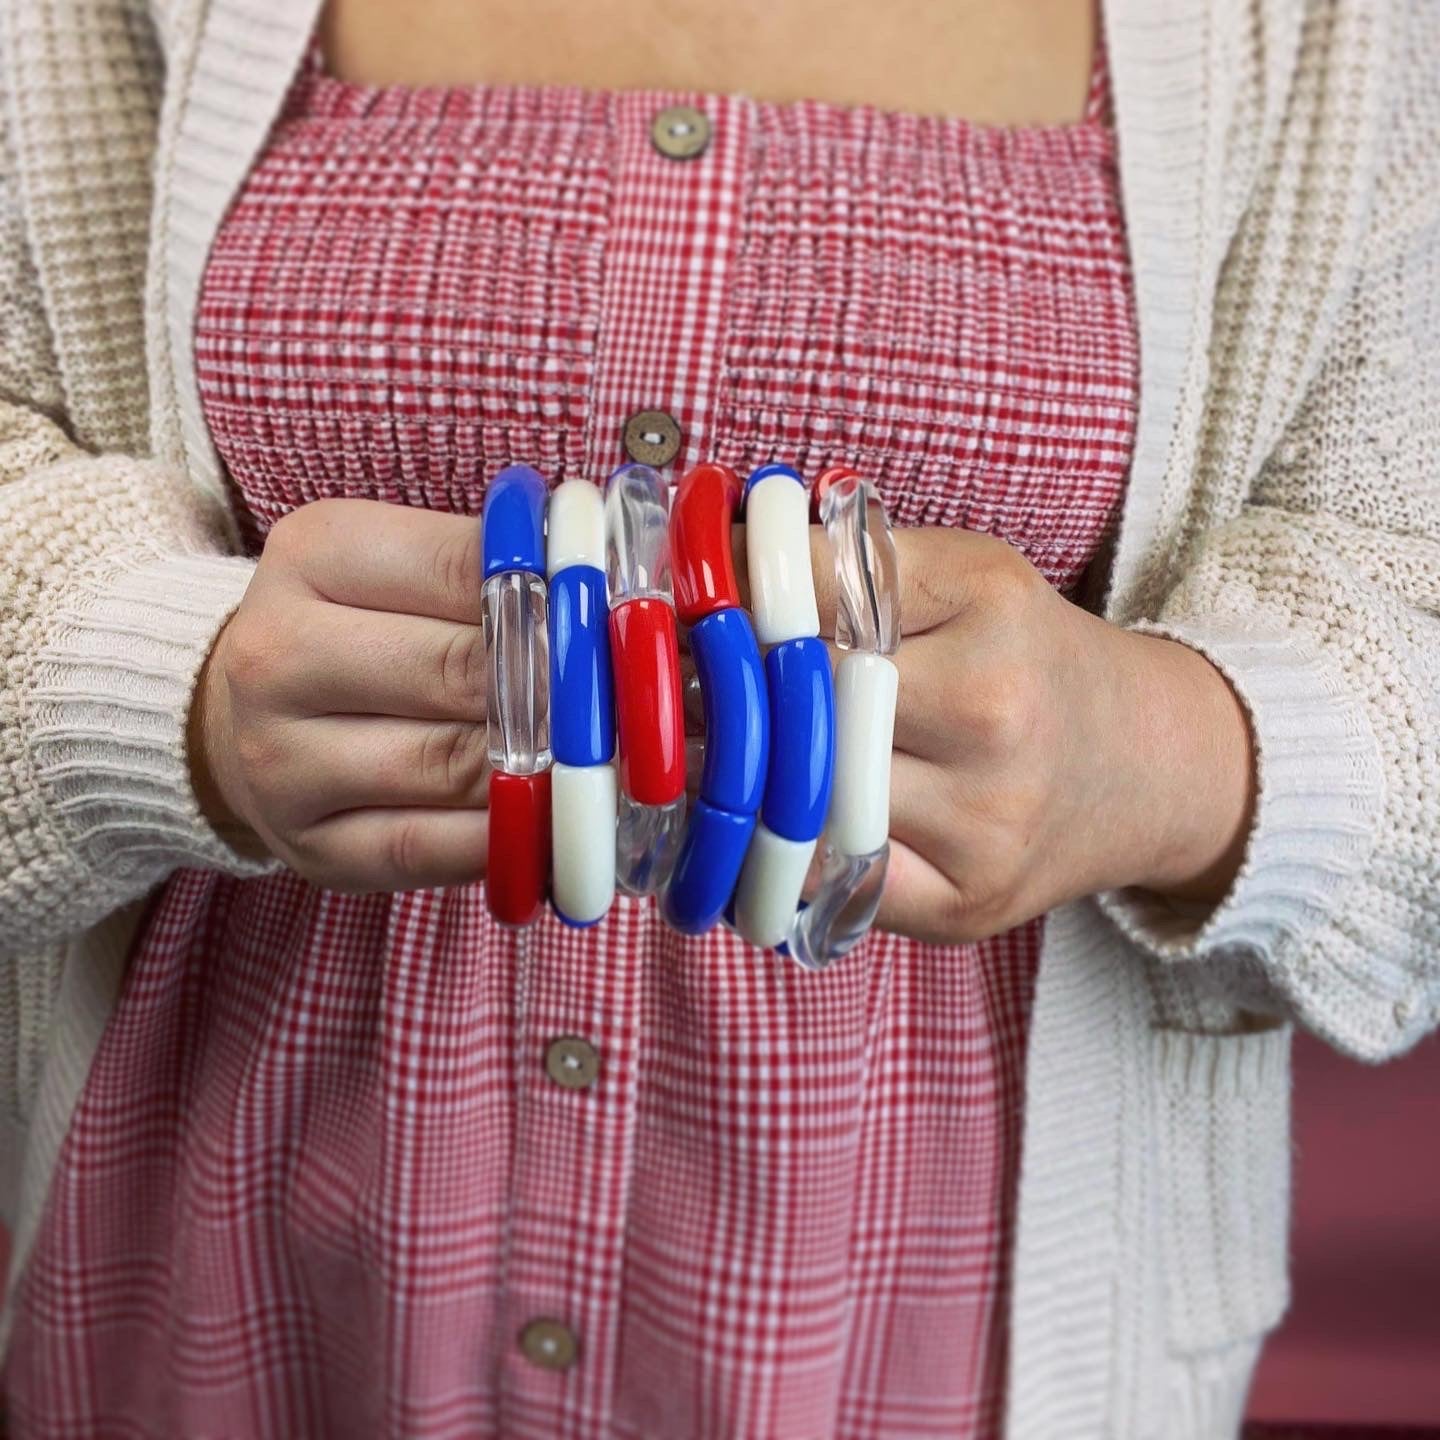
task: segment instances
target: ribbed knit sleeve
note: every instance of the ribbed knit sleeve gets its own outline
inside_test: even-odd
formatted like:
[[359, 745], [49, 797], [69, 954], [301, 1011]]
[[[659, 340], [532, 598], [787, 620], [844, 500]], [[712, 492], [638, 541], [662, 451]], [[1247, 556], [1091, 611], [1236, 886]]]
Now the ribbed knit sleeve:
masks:
[[[61, 27], [43, 6], [0, 7], [0, 39], [13, 54], [45, 54], [74, 85], [49, 83], [38, 65], [9, 64], [0, 109], [0, 715], [0, 956], [20, 956], [84, 929], [184, 865], [212, 866], [243, 875], [274, 867], [238, 852], [205, 821], [191, 791], [186, 744], [187, 715], [196, 677], [217, 633], [242, 596], [253, 565], [227, 553], [226, 525], [179, 467], [135, 457], [147, 448], [142, 295], [160, 60], [144, 14], [128, 1], [74, 12]], [[51, 287], [47, 290], [35, 246], [43, 235]], [[63, 134], [63, 148], [40, 141]]]
[[1361, 251], [1362, 266], [1319, 369], [1241, 514], [1203, 534], [1191, 567], [1154, 616], [1137, 627], [1192, 645], [1224, 672], [1249, 713], [1256, 744], [1258, 806], [1242, 868], [1228, 896], [1215, 908], [1180, 905], [1136, 890], [1104, 895], [1099, 902], [1130, 936], [1163, 961], [1240, 959], [1234, 974], [1259, 979], [1260, 992], [1243, 998], [1280, 1008], [1347, 1052], [1375, 1060], [1408, 1048], [1440, 1020], [1440, 403], [1440, 89], [1423, 58], [1440, 53], [1440, 19], [1433, 7], [1412, 6], [1395, 39], [1401, 83], [1388, 96], [1384, 166]]
[[4, 675], [0, 725], [0, 953], [19, 953], [82, 928], [147, 890], [180, 865], [203, 865], [243, 875], [274, 868], [231, 847], [200, 814], [190, 782], [185, 735], [193, 684], [216, 635], [244, 592], [253, 564], [222, 552], [216, 521], [205, 515], [192, 487], [151, 461], [70, 453], [52, 458], [63, 445], [50, 427], [9, 407], [0, 421], [0, 535], [3, 539], [3, 585], [0, 589], [0, 662]]

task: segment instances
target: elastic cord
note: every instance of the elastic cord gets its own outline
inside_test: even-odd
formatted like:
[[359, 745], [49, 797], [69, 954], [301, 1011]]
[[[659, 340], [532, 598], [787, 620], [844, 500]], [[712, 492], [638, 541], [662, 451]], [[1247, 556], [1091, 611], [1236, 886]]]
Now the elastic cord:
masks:
[[699, 798], [686, 829], [664, 899], [664, 915], [671, 927], [689, 934], [701, 933], [718, 923], [734, 891], [761, 801], [768, 763], [770, 719], [764, 670], [750, 617], [740, 607], [731, 554], [731, 529], [742, 491], [737, 476], [725, 467], [706, 463], [689, 472], [679, 481], [670, 526], [678, 615], [692, 626], [689, 637], [705, 713], [706, 743]]

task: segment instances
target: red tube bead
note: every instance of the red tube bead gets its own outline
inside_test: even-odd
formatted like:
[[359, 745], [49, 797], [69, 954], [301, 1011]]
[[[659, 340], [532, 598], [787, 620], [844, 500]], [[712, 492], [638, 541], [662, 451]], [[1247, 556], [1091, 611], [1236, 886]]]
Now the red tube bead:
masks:
[[549, 770], [522, 776], [494, 770], [489, 781], [489, 850], [486, 885], [487, 902], [492, 916], [509, 926], [526, 926], [538, 918], [544, 904], [548, 883], [551, 848], [551, 792]]
[[692, 469], [680, 479], [671, 511], [669, 528], [675, 607], [680, 620], [688, 626], [719, 610], [741, 605], [731, 549], [731, 526], [744, 489], [734, 471], [724, 466], [707, 462]]
[[638, 598], [621, 603], [610, 612], [610, 629], [618, 728], [621, 788], [636, 802], [649, 805], [668, 804], [685, 792], [684, 718], [675, 612], [667, 602], [652, 598]]

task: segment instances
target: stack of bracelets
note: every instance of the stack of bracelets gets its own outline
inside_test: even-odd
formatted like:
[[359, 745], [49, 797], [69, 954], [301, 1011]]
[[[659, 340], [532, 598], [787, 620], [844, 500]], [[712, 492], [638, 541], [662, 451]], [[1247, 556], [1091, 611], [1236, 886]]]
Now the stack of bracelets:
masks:
[[[489, 666], [490, 848], [487, 893], [491, 913], [507, 926], [528, 926], [542, 911], [547, 893], [558, 918], [572, 926], [592, 926], [608, 912], [616, 892], [658, 896], [665, 921], [682, 933], [700, 934], [723, 921], [754, 945], [778, 949], [808, 969], [822, 969], [853, 948], [875, 919], [888, 861], [889, 791], [900, 625], [897, 563], [887, 518], [875, 488], [849, 469], [831, 469], [816, 482], [812, 506], [834, 549], [838, 597], [836, 643], [843, 653], [833, 677], [821, 632], [808, 544], [812, 504], [801, 476], [785, 465], [762, 465], [744, 484], [725, 466], [703, 463], [680, 478], [672, 510], [665, 482], [648, 466], [624, 465], [601, 490], [585, 481], [566, 481], [548, 499], [543, 478], [528, 466], [510, 466], [491, 481], [483, 510], [484, 632]], [[687, 816], [685, 713], [679, 646], [680, 625], [687, 629], [706, 730], [697, 797]], [[731, 527], [743, 510], [753, 620], [742, 606], [731, 553]]]

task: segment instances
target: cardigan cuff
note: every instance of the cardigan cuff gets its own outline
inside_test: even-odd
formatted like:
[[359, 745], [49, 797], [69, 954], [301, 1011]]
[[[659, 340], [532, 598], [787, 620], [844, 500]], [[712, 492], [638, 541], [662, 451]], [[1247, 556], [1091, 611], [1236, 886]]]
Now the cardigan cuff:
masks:
[[81, 578], [52, 620], [27, 699], [29, 740], [35, 773], [53, 814], [87, 871], [125, 899], [184, 866], [212, 868], [240, 878], [272, 873], [282, 862], [238, 850], [203, 816], [192, 786], [187, 753], [187, 724], [192, 695], [202, 666], [221, 628], [239, 603], [256, 565], [238, 557], [190, 553], [160, 554], [152, 550], [137, 554], [96, 578]]
[[1243, 949], [1269, 961], [1288, 941], [1303, 937], [1337, 914], [1350, 878], [1359, 873], [1373, 849], [1383, 797], [1383, 777], [1377, 740], [1363, 706], [1349, 694], [1334, 663], [1290, 629], [1271, 632], [1221, 622], [1183, 621], [1173, 623], [1143, 621], [1127, 628], [1180, 642], [1200, 652], [1226, 677], [1247, 711], [1255, 743], [1256, 785], [1255, 812], [1242, 863], [1228, 894], [1218, 904], [1174, 900], [1137, 888], [1101, 892], [1096, 901], [1121, 930], [1155, 958], [1168, 961], [1202, 959], [1226, 950]]

